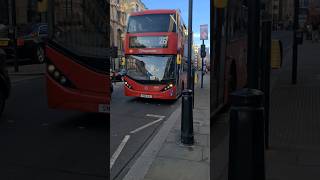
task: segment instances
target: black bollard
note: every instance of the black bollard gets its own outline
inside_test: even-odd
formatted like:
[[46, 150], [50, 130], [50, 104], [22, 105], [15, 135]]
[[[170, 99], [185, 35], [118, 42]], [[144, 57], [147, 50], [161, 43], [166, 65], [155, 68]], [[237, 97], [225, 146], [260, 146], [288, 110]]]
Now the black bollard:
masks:
[[261, 91], [253, 89], [241, 89], [231, 94], [232, 104], [230, 114], [230, 130], [229, 153], [229, 175], [228, 180], [237, 180], [241, 179], [252, 180], [265, 180], [265, 158], [264, 117], [263, 99], [264, 93]]
[[184, 89], [182, 93], [182, 111], [181, 118], [182, 116], [181, 123], [181, 142], [186, 145], [192, 145], [194, 144], [193, 125], [193, 121], [192, 102], [192, 90], [188, 89]]

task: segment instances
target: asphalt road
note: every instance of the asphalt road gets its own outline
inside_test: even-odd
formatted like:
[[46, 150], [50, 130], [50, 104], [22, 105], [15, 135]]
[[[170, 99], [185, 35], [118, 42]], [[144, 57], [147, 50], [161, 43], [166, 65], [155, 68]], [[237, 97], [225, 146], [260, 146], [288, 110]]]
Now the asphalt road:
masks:
[[92, 114], [70, 111], [54, 110], [47, 107], [46, 97], [45, 80], [41, 75], [36, 77], [23, 80], [14, 81], [11, 96], [7, 103], [3, 116], [0, 121], [0, 179], [3, 180], [49, 180], [66, 179], [70, 180], [74, 179], [79, 180], [106, 180], [106, 161], [107, 123], [109, 120], [106, 115]]
[[111, 169], [111, 179], [122, 179], [134, 161], [153, 137], [163, 122], [170, 116], [180, 103], [180, 99], [177, 101], [165, 102], [167, 101], [152, 100], [128, 97], [124, 96], [123, 87], [123, 83], [117, 83], [114, 87], [114, 91], [112, 95], [110, 122], [110, 155], [111, 159], [114, 163]]

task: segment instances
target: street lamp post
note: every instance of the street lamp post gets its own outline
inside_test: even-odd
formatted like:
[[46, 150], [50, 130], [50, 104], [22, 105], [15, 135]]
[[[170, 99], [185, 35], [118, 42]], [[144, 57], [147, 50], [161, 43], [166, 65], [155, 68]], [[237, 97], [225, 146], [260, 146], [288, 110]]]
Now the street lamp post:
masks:
[[259, 65], [258, 60], [260, 48], [259, 49], [260, 35], [260, 0], [250, 0], [252, 1], [248, 1], [248, 55], [247, 59], [248, 63], [247, 62], [248, 68], [248, 87], [254, 89], [258, 89], [259, 83], [259, 69], [257, 68]]
[[11, 21], [12, 29], [12, 35], [14, 36], [12, 36], [14, 43], [14, 70], [15, 72], [19, 72], [19, 64], [18, 59], [17, 42], [17, 34], [16, 17], [16, 1], [14, 0], [9, 1], [11, 2], [11, 17], [12, 23]]
[[192, 98], [193, 91], [192, 93], [191, 72], [191, 65], [192, 45], [192, 12], [193, 0], [189, 0], [188, 31], [188, 61], [187, 82], [187, 89], [182, 92], [182, 104], [181, 125], [181, 142], [186, 145], [192, 145], [194, 144], [193, 125], [193, 109]]
[[293, 54], [292, 71], [292, 84], [296, 84], [297, 82], [297, 65], [298, 47], [297, 36], [297, 32], [299, 24], [298, 20], [299, 10], [299, 0], [295, 0], [294, 3], [294, 24], [293, 41]]

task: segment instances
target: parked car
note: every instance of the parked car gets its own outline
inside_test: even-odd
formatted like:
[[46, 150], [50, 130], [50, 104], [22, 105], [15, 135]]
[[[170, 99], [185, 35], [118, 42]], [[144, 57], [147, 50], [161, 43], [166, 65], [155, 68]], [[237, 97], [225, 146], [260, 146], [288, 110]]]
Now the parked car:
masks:
[[29, 25], [23, 27], [19, 30], [17, 42], [18, 46], [18, 49], [19, 57], [31, 58], [34, 62], [39, 63], [44, 63], [45, 59], [45, 44], [48, 38], [48, 24], [44, 23], [38, 23]]
[[4, 24], [0, 24], [0, 48], [5, 51], [5, 53], [7, 57], [5, 58], [12, 58], [14, 53], [13, 45], [14, 45], [13, 41], [14, 40], [10, 39], [9, 28], [10, 27]]
[[[23, 26], [19, 26], [17, 29], [17, 52], [19, 58], [27, 58], [32, 60], [37, 63], [43, 63], [45, 60], [45, 44], [48, 38], [48, 25], [45, 23], [38, 23], [34, 24], [30, 24]], [[14, 42], [12, 36], [9, 32], [10, 27], [4, 24], [0, 24], [0, 48], [5, 51], [8, 59], [14, 58]]]
[[4, 50], [2, 49], [0, 49], [0, 116], [1, 116], [5, 106], [6, 101], [9, 96], [11, 87], [10, 78], [9, 80], [8, 72], [6, 68], [6, 54]]

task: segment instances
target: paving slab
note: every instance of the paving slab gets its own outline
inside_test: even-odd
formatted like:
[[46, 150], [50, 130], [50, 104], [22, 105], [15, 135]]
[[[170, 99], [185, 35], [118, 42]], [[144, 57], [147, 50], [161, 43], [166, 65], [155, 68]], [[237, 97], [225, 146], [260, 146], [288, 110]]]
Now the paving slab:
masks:
[[209, 180], [207, 174], [209, 174], [209, 164], [207, 163], [201, 162], [197, 162], [185, 160], [181, 160], [169, 158], [167, 158], [157, 157], [154, 162], [146, 176], [146, 179], [151, 178], [149, 179], [158, 180]]

